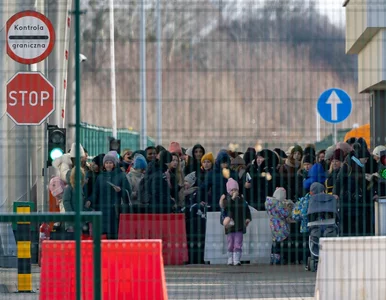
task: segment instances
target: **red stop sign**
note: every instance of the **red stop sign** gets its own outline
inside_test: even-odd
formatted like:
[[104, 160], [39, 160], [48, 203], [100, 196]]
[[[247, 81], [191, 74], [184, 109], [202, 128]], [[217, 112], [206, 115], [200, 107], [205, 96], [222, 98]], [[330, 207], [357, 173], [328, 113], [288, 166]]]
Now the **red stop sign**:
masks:
[[7, 115], [18, 125], [40, 125], [55, 109], [55, 88], [41, 73], [35, 72], [19, 72], [12, 77], [7, 84]]

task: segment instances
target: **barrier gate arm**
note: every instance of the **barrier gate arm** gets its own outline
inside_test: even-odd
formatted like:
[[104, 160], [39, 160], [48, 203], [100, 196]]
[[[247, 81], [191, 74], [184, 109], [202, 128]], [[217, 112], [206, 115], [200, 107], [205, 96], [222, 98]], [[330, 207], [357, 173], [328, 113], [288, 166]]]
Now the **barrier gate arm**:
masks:
[[[81, 221], [91, 221], [93, 225], [93, 234], [94, 268], [94, 300], [101, 300], [101, 289], [102, 285], [101, 278], [101, 229], [102, 212], [80, 212]], [[76, 212], [71, 212], [69, 213], [30, 213], [26, 214], [6, 213], [0, 213], [0, 222], [8, 223], [27, 222], [33, 222], [37, 223], [42, 222], [75, 222]], [[76, 256], [80, 256], [80, 252], [76, 252]], [[76, 291], [77, 293], [81, 293], [81, 291]], [[76, 241], [76, 243], [80, 243], [80, 241]]]

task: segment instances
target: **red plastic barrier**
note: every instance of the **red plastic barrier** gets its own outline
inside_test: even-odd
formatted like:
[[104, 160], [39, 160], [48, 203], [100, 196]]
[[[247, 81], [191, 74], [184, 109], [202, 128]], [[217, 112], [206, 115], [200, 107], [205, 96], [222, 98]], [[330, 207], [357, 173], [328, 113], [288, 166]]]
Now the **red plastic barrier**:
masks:
[[181, 265], [188, 261], [188, 253], [186, 231], [185, 218], [185, 214], [120, 214], [119, 232], [118, 235], [119, 239], [162, 239], [164, 264], [168, 265]]
[[[114, 240], [109, 241], [102, 241], [102, 300], [133, 300], [144, 299], [167, 300], [167, 295], [163, 264], [161, 253], [162, 249], [161, 240]], [[75, 241], [44, 241], [42, 245], [43, 254], [40, 287], [40, 300], [71, 300], [76, 299], [75, 288]], [[82, 241], [81, 250], [81, 276], [82, 300], [94, 300], [93, 281], [93, 241]]]

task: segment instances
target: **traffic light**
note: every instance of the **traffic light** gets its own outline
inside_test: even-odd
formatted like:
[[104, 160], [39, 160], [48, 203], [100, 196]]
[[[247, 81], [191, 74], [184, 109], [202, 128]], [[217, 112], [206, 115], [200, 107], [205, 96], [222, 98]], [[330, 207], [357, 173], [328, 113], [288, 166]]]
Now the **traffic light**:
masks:
[[59, 128], [58, 126], [54, 125], [49, 125], [47, 126], [48, 134], [48, 157], [47, 166], [51, 166], [52, 165], [52, 161], [61, 156], [65, 153], [66, 145], [66, 129], [64, 128]]
[[109, 137], [109, 151], [116, 151], [118, 154], [118, 158], [120, 155], [121, 141], [120, 139], [116, 139], [112, 137]]

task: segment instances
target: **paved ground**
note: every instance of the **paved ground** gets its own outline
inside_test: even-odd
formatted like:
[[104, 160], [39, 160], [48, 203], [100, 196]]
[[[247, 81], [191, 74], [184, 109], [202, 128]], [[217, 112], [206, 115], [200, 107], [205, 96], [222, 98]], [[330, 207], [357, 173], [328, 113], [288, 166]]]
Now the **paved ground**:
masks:
[[[313, 299], [316, 273], [307, 272], [299, 265], [278, 266], [262, 265], [246, 265], [238, 267], [219, 266], [211, 265], [189, 265], [187, 266], [177, 266], [173, 267], [169, 266], [165, 268], [169, 299], [257, 299], [296, 300], [300, 299], [309, 300]], [[15, 294], [17, 281], [17, 269], [0, 269], [0, 300], [27, 299], [38, 299], [40, 270], [37, 266], [33, 266], [33, 284], [36, 294]]]
[[239, 267], [217, 266], [206, 266], [198, 266], [170, 267], [166, 268], [166, 272], [168, 292], [170, 299], [268, 299], [313, 299], [316, 273], [307, 272], [299, 265], [278, 266], [260, 265], [247, 265]]

